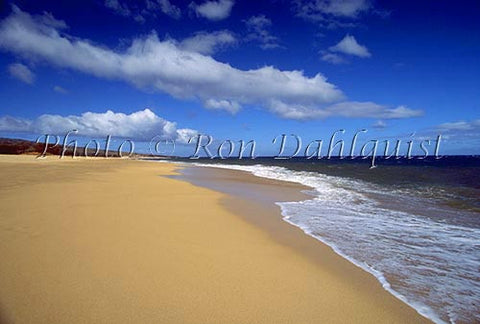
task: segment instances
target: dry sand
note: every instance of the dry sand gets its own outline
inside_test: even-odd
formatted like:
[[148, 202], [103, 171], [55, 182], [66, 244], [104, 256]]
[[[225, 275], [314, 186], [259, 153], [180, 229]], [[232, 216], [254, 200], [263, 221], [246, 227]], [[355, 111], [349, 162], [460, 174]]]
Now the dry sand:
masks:
[[[11, 323], [408, 323], [428, 321], [384, 290], [373, 277], [345, 261], [323, 245], [312, 241], [293, 227], [284, 227], [276, 232], [252, 221], [252, 217], [267, 211], [239, 199], [235, 200], [215, 191], [194, 186], [186, 182], [160, 176], [174, 174], [175, 165], [116, 159], [36, 160], [31, 156], [0, 156], [0, 322]], [[316, 252], [301, 252], [302, 245], [317, 244]], [[302, 237], [311, 243], [296, 242]], [[273, 222], [279, 222], [279, 217], [271, 217]], [[225, 201], [230, 201], [228, 209], [224, 207]]]

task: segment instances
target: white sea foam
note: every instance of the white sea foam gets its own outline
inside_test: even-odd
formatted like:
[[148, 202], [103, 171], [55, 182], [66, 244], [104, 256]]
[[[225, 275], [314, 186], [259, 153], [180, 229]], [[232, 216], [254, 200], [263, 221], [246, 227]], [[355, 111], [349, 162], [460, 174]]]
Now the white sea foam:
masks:
[[[312, 199], [299, 202], [279, 202], [285, 221], [300, 228], [307, 234], [332, 247], [335, 252], [375, 276], [385, 289], [436, 323], [480, 321], [480, 306], [478, 302], [480, 295], [480, 229], [449, 224], [417, 214], [410, 211], [429, 206], [414, 197], [401, 197], [408, 203], [415, 207], [406, 212], [392, 207], [384, 203], [399, 197], [400, 193], [384, 193], [382, 188], [365, 182], [311, 172], [293, 171], [278, 166], [251, 165], [202, 164], [195, 165], [247, 171], [259, 177], [295, 182], [311, 187]], [[370, 193], [383, 194], [385, 201], [381, 202], [371, 197]], [[438, 208], [432, 212], [442, 213], [442, 209]]]

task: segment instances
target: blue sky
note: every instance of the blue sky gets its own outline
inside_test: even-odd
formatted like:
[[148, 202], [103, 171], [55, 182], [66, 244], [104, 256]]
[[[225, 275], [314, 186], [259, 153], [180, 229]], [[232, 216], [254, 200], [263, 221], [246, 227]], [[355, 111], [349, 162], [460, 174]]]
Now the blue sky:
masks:
[[86, 138], [103, 139], [106, 134], [147, 142], [154, 136], [176, 139], [179, 154], [191, 154], [192, 147], [181, 144], [198, 133], [211, 135], [217, 140], [257, 140], [259, 154], [275, 154], [277, 147], [270, 142], [280, 133], [300, 135], [305, 144], [318, 138], [328, 142], [334, 130], [345, 129], [346, 152], [354, 133], [360, 129], [369, 129], [357, 139], [361, 144], [371, 139], [435, 139], [437, 134], [443, 134], [442, 154], [480, 154], [480, 3], [476, 1], [398, 1], [334, 0], [298, 1], [267, 0], [263, 1], [85, 0], [60, 4], [56, 1], [19, 1], [2, 3], [0, 33], [0, 136], [28, 138], [47, 133], [61, 135], [74, 127]]

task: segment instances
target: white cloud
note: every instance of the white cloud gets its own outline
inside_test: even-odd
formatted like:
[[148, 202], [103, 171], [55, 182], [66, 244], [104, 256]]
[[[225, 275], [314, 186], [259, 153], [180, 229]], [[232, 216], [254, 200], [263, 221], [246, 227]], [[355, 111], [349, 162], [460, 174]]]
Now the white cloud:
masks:
[[333, 28], [341, 26], [351, 26], [354, 24], [344, 21], [347, 20], [355, 20], [360, 14], [368, 12], [372, 8], [370, 0], [293, 0], [293, 8], [297, 16], [306, 20], [321, 24], [328, 28]]
[[135, 39], [129, 48], [123, 52], [117, 52], [101, 46], [93, 45], [90, 41], [70, 37], [61, 33], [56, 29], [42, 23], [38, 17], [33, 17], [14, 7], [14, 12], [0, 23], [0, 47], [28, 58], [35, 57], [58, 66], [73, 69], [104, 78], [124, 80], [142, 88], [152, 88], [168, 93], [177, 98], [197, 98], [204, 102], [209, 99], [235, 101], [241, 104], [256, 104], [264, 107], [271, 98], [289, 104], [302, 104], [316, 106], [326, 103], [338, 101], [343, 98], [343, 94], [321, 74], [310, 77], [305, 76], [302, 71], [282, 71], [270, 66], [249, 70], [239, 70], [227, 64], [219, 62], [208, 56], [183, 50], [172, 40], [160, 41], [154, 33], [145, 38]]
[[176, 6], [172, 4], [171, 4], [169, 0], [158, 0], [159, 5], [162, 12], [173, 18], [178, 19], [181, 17], [181, 9]]
[[35, 76], [31, 70], [26, 66], [20, 63], [14, 63], [16, 64], [11, 64], [8, 66], [8, 70], [11, 76], [25, 83], [29, 84], [33, 84], [35, 79]]
[[[447, 140], [451, 144], [462, 146], [473, 147], [479, 147], [480, 131], [480, 119], [475, 119], [473, 120], [463, 120], [443, 123], [427, 129], [424, 132], [425, 136], [436, 136], [440, 134], [442, 138], [442, 141]], [[461, 153], [465, 155], [465, 152]]]
[[191, 138], [198, 135], [199, 134], [198, 131], [191, 129], [186, 128], [184, 129], [178, 129], [176, 130], [177, 136], [176, 140], [177, 142], [187, 144], [190, 138]]
[[223, 100], [207, 99], [204, 104], [206, 108], [214, 110], [224, 110], [229, 112], [233, 114], [237, 113], [240, 109], [240, 104], [239, 106], [238, 102], [226, 100]]
[[143, 89], [154, 89], [181, 99], [195, 99], [201, 101], [208, 109], [222, 109], [234, 114], [243, 105], [252, 105], [265, 108], [284, 118], [302, 119], [311, 118], [322, 118], [332, 116], [381, 118], [405, 118], [417, 116], [422, 112], [403, 107], [393, 109], [372, 103], [339, 102], [346, 99], [341, 90], [331, 83], [320, 73], [308, 78], [301, 70], [283, 71], [270, 66], [247, 70], [241, 70], [216, 60], [209, 56], [183, 49], [179, 43], [173, 40], [160, 41], [154, 32], [146, 37], [134, 39], [131, 45], [124, 51], [115, 51], [103, 46], [94, 44], [90, 41], [69, 36], [60, 31], [67, 26], [49, 16], [32, 16], [13, 6], [13, 13], [0, 22], [0, 49], [4, 49], [29, 59], [35, 59], [61, 67], [73, 69], [102, 78], [125, 81]]
[[54, 86], [53, 90], [56, 92], [63, 94], [68, 94], [68, 90], [67, 90], [64, 88], [60, 86], [56, 85], [57, 86]]
[[197, 33], [193, 36], [185, 39], [179, 43], [179, 47], [184, 50], [196, 52], [201, 54], [210, 55], [226, 47], [231, 46], [237, 43], [237, 39], [235, 37], [231, 32], [227, 31], [219, 31], [211, 33], [201, 32]]
[[282, 118], [300, 120], [324, 118], [328, 117], [328, 113], [322, 109], [317, 109], [303, 105], [299, 104], [289, 105], [283, 102], [276, 100], [272, 100], [269, 106], [269, 110], [273, 113]]
[[382, 129], [387, 127], [387, 123], [381, 120], [376, 121], [373, 125], [372, 123], [372, 127], [378, 129]]
[[25, 119], [10, 117], [12, 116], [2, 116], [4, 117], [0, 117], [0, 131], [6, 131], [19, 132], [28, 131], [31, 125], [31, 121]]
[[371, 55], [367, 48], [364, 46], [359, 44], [353, 36], [347, 35], [339, 42], [339, 43], [334, 46], [330, 47], [329, 50], [333, 52], [339, 52], [350, 55], [361, 57], [363, 58], [370, 57]]
[[214, 0], [210, 1], [205, 1], [203, 4], [199, 5], [193, 2], [189, 6], [196, 12], [197, 16], [203, 17], [207, 19], [216, 21], [225, 19], [230, 16], [231, 11], [234, 4], [233, 0]]
[[279, 47], [278, 38], [270, 34], [269, 30], [272, 24], [271, 20], [264, 15], [260, 15], [251, 17], [245, 21], [246, 26], [249, 33], [245, 39], [259, 42], [262, 49], [271, 49]]
[[133, 17], [133, 19], [137, 22], [142, 24], [145, 23], [146, 19], [145, 17], [140, 14], [135, 14]]
[[366, 0], [344, 0], [340, 1], [336, 0], [324, 0], [322, 1], [316, 0], [316, 9], [325, 13], [330, 14], [337, 16], [352, 17], [356, 17], [362, 12], [369, 10], [371, 6], [370, 1]]
[[343, 57], [339, 55], [334, 53], [330, 53], [326, 52], [321, 56], [321, 60], [322, 60], [329, 63], [336, 64], [342, 64], [347, 62]]
[[468, 121], [461, 121], [444, 123], [437, 126], [438, 129], [442, 131], [448, 132], [453, 131], [465, 131], [480, 130], [480, 119], [476, 119], [478, 120]]
[[116, 14], [124, 17], [128, 17], [139, 23], [144, 23], [148, 17], [157, 17], [156, 12], [160, 11], [169, 16], [175, 19], [179, 19], [181, 16], [181, 12], [180, 8], [174, 5], [168, 0], [146, 0], [143, 4], [139, 2], [134, 5], [127, 5], [127, 2], [123, 2], [123, 0], [105, 0], [104, 4], [106, 8], [110, 9]]
[[322, 109], [316, 109], [302, 105], [290, 105], [290, 106], [278, 101], [272, 100], [269, 107], [270, 111], [284, 118], [303, 120], [310, 119], [334, 117], [359, 118], [371, 118], [392, 119], [396, 119], [416, 117], [423, 115], [422, 111], [408, 108], [404, 106], [393, 108], [371, 102], [363, 102], [347, 101], [334, 104]]
[[0, 117], [0, 131], [19, 131], [30, 132], [38, 134], [47, 134], [64, 135], [67, 131], [78, 130], [78, 135], [91, 136], [105, 136], [109, 135], [142, 140], [149, 140], [155, 136], [159, 136], [168, 139], [172, 139], [184, 143], [188, 140], [187, 136], [191, 134], [195, 135], [197, 131], [190, 129], [177, 129], [176, 123], [164, 119], [158, 116], [149, 109], [128, 114], [118, 113], [109, 110], [104, 113], [85, 112], [79, 116], [75, 115], [65, 116], [45, 114], [40, 116], [34, 120], [19, 119], [8, 116]]
[[115, 12], [116, 14], [127, 17], [131, 15], [131, 12], [127, 5], [123, 4], [117, 0], [105, 0], [104, 5], [108, 8]]
[[367, 117], [385, 119], [396, 119], [416, 117], [422, 116], [423, 112], [419, 110], [415, 110], [404, 106], [400, 106], [393, 108], [371, 102], [358, 102], [352, 101], [350, 102], [343, 102], [332, 105], [326, 108], [327, 111], [333, 115], [352, 118], [362, 118]]

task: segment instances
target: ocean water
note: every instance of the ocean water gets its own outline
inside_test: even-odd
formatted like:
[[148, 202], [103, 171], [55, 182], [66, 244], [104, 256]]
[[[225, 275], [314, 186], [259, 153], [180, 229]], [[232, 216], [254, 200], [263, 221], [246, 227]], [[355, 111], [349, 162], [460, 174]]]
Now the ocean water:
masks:
[[396, 165], [384, 165], [372, 170], [364, 163], [343, 162], [339, 163], [318, 163], [304, 160], [286, 161], [264, 159], [245, 162], [240, 166], [237, 161], [200, 161], [197, 165], [248, 171], [259, 177], [296, 182], [313, 188], [307, 192], [312, 198], [304, 201], [279, 203], [285, 221], [300, 228], [307, 234], [329, 245], [341, 256], [374, 275], [381, 283], [385, 289], [436, 323], [480, 323], [480, 165], [479, 160], [445, 160], [437, 164], [430, 162], [407, 163], [395, 162]]

